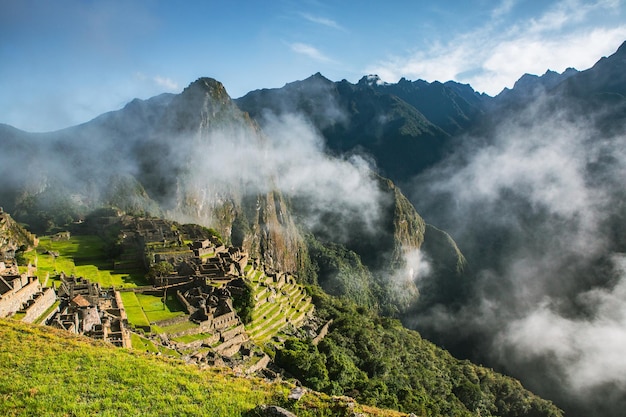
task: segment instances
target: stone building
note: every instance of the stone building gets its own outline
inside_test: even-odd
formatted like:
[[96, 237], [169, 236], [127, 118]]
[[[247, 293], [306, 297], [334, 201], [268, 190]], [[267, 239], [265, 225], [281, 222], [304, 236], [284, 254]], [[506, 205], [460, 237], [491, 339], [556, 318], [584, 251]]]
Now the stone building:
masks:
[[14, 275], [10, 274], [8, 275], [0, 275], [0, 317], [7, 317], [19, 312], [24, 313], [22, 320], [28, 322], [33, 322], [50, 307], [56, 302], [56, 295], [53, 289], [42, 287], [37, 277], [26, 274]]
[[120, 347], [131, 347], [131, 343], [126, 312], [119, 292], [112, 289], [102, 290], [99, 285], [81, 277], [67, 277], [63, 273], [61, 277], [62, 283], [59, 288], [59, 297], [61, 301], [59, 312], [49, 321], [51, 326], [61, 328], [77, 334], [82, 334], [97, 339], [106, 341]]

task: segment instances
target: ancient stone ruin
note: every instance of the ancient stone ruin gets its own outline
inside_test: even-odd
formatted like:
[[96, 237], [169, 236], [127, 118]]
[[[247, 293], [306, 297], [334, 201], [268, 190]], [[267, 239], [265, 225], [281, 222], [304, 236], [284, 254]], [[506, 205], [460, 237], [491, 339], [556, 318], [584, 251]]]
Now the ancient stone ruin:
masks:
[[61, 277], [61, 284], [58, 289], [59, 298], [61, 302], [57, 313], [47, 321], [49, 325], [78, 334], [82, 334], [93, 338], [106, 341], [120, 347], [131, 347], [130, 335], [126, 313], [119, 291], [112, 289], [102, 289], [100, 285], [80, 277], [67, 276], [62, 272]]
[[17, 266], [9, 260], [6, 264], [4, 260], [0, 264], [0, 317], [6, 317], [18, 314], [23, 322], [33, 322], [55, 303], [57, 297], [55, 291], [51, 288], [43, 288], [38, 278], [27, 273], [19, 274]]

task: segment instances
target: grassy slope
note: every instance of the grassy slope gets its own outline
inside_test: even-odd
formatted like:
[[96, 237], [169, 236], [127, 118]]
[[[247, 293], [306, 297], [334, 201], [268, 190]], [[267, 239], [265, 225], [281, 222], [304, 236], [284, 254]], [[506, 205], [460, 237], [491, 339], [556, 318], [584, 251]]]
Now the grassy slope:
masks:
[[[290, 386], [285, 383], [270, 383], [254, 378], [239, 378], [226, 371], [214, 369], [204, 371], [176, 360], [120, 349], [54, 329], [21, 323], [14, 320], [0, 319], [0, 416], [40, 416], [128, 416], [132, 415], [151, 416], [253, 416], [250, 410], [262, 403], [278, 404], [290, 408], [300, 416], [335, 416], [350, 415], [346, 404], [321, 394], [309, 393], [298, 403], [289, 405], [286, 399]], [[358, 406], [354, 411], [365, 411], [371, 416], [402, 416], [402, 413]]]

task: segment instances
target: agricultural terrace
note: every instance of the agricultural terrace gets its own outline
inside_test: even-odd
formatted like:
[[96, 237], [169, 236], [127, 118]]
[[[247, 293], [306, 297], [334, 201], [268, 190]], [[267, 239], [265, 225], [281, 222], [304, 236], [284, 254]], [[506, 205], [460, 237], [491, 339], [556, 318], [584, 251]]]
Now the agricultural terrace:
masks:
[[282, 330], [291, 324], [296, 325], [304, 320], [314, 309], [311, 299], [306, 293], [302, 285], [285, 283], [284, 284], [276, 283], [262, 272], [251, 268], [246, 268], [247, 277], [252, 285], [255, 304], [252, 316], [252, 321], [246, 325], [247, 333], [254, 342], [261, 345], [269, 341], [275, 336], [280, 335]]
[[102, 287], [131, 288], [146, 284], [143, 269], [135, 267], [113, 269], [114, 261], [106, 257], [106, 243], [100, 237], [93, 235], [73, 235], [69, 239], [61, 240], [54, 240], [49, 236], [40, 237], [38, 248], [26, 253], [26, 257], [37, 267], [37, 274], [41, 282], [51, 287], [60, 272], [70, 275], [81, 276], [93, 282], [99, 283]]

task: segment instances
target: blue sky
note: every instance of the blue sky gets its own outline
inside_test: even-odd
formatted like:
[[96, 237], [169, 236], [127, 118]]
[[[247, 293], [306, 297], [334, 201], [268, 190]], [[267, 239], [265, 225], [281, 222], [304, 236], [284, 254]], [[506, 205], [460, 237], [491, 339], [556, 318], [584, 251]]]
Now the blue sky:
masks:
[[560, 72], [569, 67], [587, 69], [603, 56], [612, 54], [626, 38], [626, 0], [569, 0], [547, 1], [524, 0], [330, 1], [323, 0], [219, 1], [158, 1], [0, 0], [0, 121], [28, 131], [48, 131], [82, 123], [106, 111], [118, 109], [135, 97], [146, 98], [164, 92], [179, 92], [197, 77], [210, 76], [222, 82], [232, 97], [238, 97], [253, 89], [279, 87], [319, 72], [335, 82], [344, 78], [354, 83], [365, 74], [376, 73], [385, 81], [395, 82], [400, 78], [468, 82], [478, 91], [494, 95], [526, 73], [543, 74], [548, 68]]

